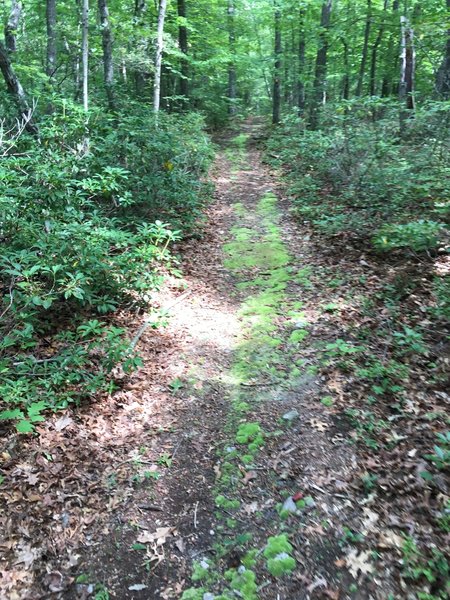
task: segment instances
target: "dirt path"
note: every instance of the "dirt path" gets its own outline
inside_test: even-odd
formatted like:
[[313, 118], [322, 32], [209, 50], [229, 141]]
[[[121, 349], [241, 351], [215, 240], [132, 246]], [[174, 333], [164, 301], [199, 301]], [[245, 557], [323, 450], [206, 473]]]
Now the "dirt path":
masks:
[[[147, 329], [139, 342], [145, 365], [102, 403], [54, 419], [41, 427], [39, 440], [11, 441], [4, 451], [14, 463], [12, 483], [3, 497], [4, 511], [0, 590], [6, 600], [45, 598], [143, 600], [221, 600], [233, 598], [279, 600], [318, 598], [410, 598], [399, 582], [401, 533], [409, 527], [380, 503], [367, 467], [382, 468], [378, 458], [366, 457], [362, 468], [351, 421], [333, 404], [344, 397], [346, 383], [340, 369], [329, 368], [325, 379], [317, 340], [332, 341], [340, 337], [328, 309], [320, 310], [324, 280], [333, 280], [333, 267], [324, 267], [307, 233], [295, 224], [274, 178], [264, 166], [252, 129], [224, 142], [214, 169], [216, 193], [204, 237], [182, 246], [182, 277], [170, 279], [159, 302], [170, 311], [165, 329]], [[141, 323], [124, 314], [123, 323], [136, 331]]]

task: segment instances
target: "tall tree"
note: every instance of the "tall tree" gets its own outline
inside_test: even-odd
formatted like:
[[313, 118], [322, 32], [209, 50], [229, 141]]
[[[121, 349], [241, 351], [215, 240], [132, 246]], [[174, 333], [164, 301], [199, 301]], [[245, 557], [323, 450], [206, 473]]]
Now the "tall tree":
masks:
[[162, 60], [164, 48], [164, 28], [167, 6], [167, 0], [160, 0], [159, 3], [158, 13], [157, 36], [156, 43], [155, 62], [154, 85], [153, 107], [156, 114], [160, 109], [161, 93], [161, 78]]
[[228, 68], [228, 89], [229, 111], [229, 115], [235, 115], [237, 110], [236, 104], [237, 94], [236, 54], [236, 35], [235, 20], [236, 10], [234, 0], [228, 0], [227, 15], [227, 21], [229, 41], [229, 46], [230, 58]]
[[56, 0], [46, 0], [46, 16], [47, 38], [46, 65], [46, 72], [49, 78], [53, 78], [56, 71], [57, 63], [57, 46], [56, 27], [57, 21]]
[[399, 97], [402, 104], [400, 112], [400, 129], [403, 134], [406, 126], [406, 119], [412, 116], [415, 107], [414, 96], [415, 64], [414, 32], [407, 18], [403, 15], [401, 18], [401, 63], [400, 76]]
[[384, 0], [383, 8], [383, 12], [381, 17], [381, 21], [376, 38], [374, 42], [372, 47], [371, 58], [370, 73], [369, 88], [369, 96], [376, 96], [376, 79], [377, 57], [379, 48], [382, 41], [384, 32], [386, 15], [387, 10], [388, 6], [389, 0]]
[[5, 34], [5, 46], [0, 40], [0, 67], [8, 92], [14, 100], [19, 112], [20, 119], [25, 125], [25, 129], [30, 133], [34, 135], [38, 135], [38, 129], [33, 120], [33, 112], [29, 104], [23, 87], [11, 63], [11, 54], [16, 51], [16, 32], [18, 28], [21, 12], [21, 3], [13, 1], [10, 17], [5, 25], [4, 36]]
[[89, 39], [88, 35], [89, 21], [89, 0], [83, 0], [82, 9], [82, 94], [84, 110], [87, 112], [89, 107], [88, 83], [89, 73]]
[[5, 26], [4, 33], [6, 49], [10, 54], [16, 51], [16, 34], [18, 29], [21, 16], [22, 12], [22, 2], [18, 0], [11, 0], [11, 8], [9, 16]]
[[305, 20], [306, 12], [304, 8], [300, 8], [299, 19], [299, 30], [298, 53], [298, 73], [297, 77], [298, 95], [298, 108], [300, 116], [302, 116], [304, 112], [306, 103], [305, 84], [305, 80], [306, 72], [305, 74], [306, 58], [306, 35]]
[[397, 86], [398, 78], [396, 63], [397, 63], [398, 47], [398, 22], [399, 0], [394, 0], [392, 7], [392, 21], [390, 29], [391, 29], [389, 37], [388, 46], [386, 52], [386, 59], [384, 63], [384, 70], [381, 95], [383, 97], [387, 97], [394, 93]]
[[275, 34], [274, 41], [274, 54], [275, 58], [274, 65], [273, 88], [273, 101], [272, 120], [273, 124], [277, 124], [280, 122], [281, 114], [281, 85], [282, 45], [281, 22], [281, 10], [277, 0], [275, 1], [274, 23], [274, 30]]
[[114, 80], [113, 53], [113, 40], [109, 15], [107, 0], [98, 0], [98, 5], [102, 37], [103, 59], [104, 80], [106, 93], [109, 107], [112, 111], [115, 107]]
[[179, 48], [184, 56], [181, 61], [180, 93], [186, 100], [189, 95], [189, 65], [187, 57], [188, 55], [188, 37], [187, 20], [186, 0], [178, 0], [177, 5], [179, 22], [178, 33]]
[[[450, 25], [447, 31], [447, 36], [445, 48], [444, 53], [444, 57], [441, 65], [437, 73], [436, 80], [436, 88], [439, 94], [446, 100], [450, 99]], [[450, 0], [446, 0], [446, 4], [450, 19]]]
[[322, 6], [320, 26], [319, 43], [316, 59], [315, 68], [313, 90], [312, 100], [310, 114], [309, 124], [312, 129], [317, 128], [318, 122], [318, 113], [320, 105], [324, 103], [325, 99], [327, 66], [329, 41], [329, 32], [332, 8], [332, 0], [324, 0]]
[[356, 96], [361, 96], [362, 92], [368, 54], [369, 41], [371, 28], [372, 18], [372, 0], [367, 0], [367, 9], [365, 25], [363, 45], [360, 65], [356, 89], [355, 92]]

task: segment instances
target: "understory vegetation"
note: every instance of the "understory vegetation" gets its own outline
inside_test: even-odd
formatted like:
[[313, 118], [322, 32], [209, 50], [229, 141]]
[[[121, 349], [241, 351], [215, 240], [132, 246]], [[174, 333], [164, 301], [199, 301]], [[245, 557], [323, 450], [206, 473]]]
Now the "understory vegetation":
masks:
[[151, 302], [151, 292], [160, 288], [166, 270], [176, 267], [170, 254], [171, 243], [198, 227], [209, 192], [209, 186], [201, 181], [211, 158], [210, 144], [202, 129], [202, 119], [195, 115], [180, 117], [161, 116], [157, 123], [150, 110], [137, 107], [128, 115], [109, 115], [93, 109], [88, 125], [78, 106], [54, 105], [53, 115], [41, 121], [39, 141], [27, 136], [18, 136], [17, 128], [3, 133], [1, 177], [3, 193], [0, 197], [2, 252], [0, 261], [3, 293], [0, 356], [2, 410], [0, 420], [14, 420], [20, 432], [32, 431], [36, 422], [44, 420], [45, 409], [61, 409], [114, 385], [108, 375], [118, 363], [127, 373], [139, 366], [140, 360], [132, 348], [126, 331], [116, 323], [109, 322], [108, 315], [123, 307], [144, 309]]

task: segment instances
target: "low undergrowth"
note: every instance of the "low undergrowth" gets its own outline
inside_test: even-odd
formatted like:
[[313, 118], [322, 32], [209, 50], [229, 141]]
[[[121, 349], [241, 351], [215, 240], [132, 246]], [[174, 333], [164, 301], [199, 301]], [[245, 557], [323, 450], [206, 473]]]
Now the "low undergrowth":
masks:
[[[449, 175], [447, 161], [443, 159], [448, 141], [441, 132], [447, 127], [446, 113], [437, 113], [432, 106], [420, 113], [416, 123], [411, 123], [407, 139], [401, 141], [393, 131], [389, 106], [365, 103], [365, 109], [381, 111], [382, 118], [363, 119], [359, 105], [344, 106], [341, 116], [329, 119], [329, 129], [317, 132], [305, 131], [298, 122], [287, 122], [268, 142], [268, 160], [285, 173], [295, 215], [308, 227], [315, 249], [316, 263], [313, 281], [324, 298], [319, 304], [317, 334], [310, 339], [320, 357], [320, 373], [330, 390], [325, 408], [350, 427], [351, 438], [358, 448], [358, 459], [362, 470], [361, 491], [389, 507], [387, 518], [411, 521], [413, 534], [402, 542], [403, 584], [414, 590], [418, 598], [439, 599], [447, 596], [449, 557], [443, 549], [448, 523], [449, 427], [448, 410], [448, 333], [449, 279], [445, 243], [448, 238], [448, 207], [442, 199], [448, 196]], [[435, 133], [432, 146], [421, 133], [424, 128]], [[413, 502], [421, 506], [420, 513], [411, 509]]]
[[127, 373], [141, 364], [123, 330], [109, 316], [124, 308], [149, 306], [152, 292], [160, 287], [166, 270], [176, 266], [169, 252], [171, 243], [197, 227], [210, 188], [200, 181], [212, 157], [208, 140], [202, 131], [202, 121], [194, 115], [173, 118], [161, 116], [157, 126], [148, 111], [137, 107], [126, 114], [110, 116], [93, 110], [88, 124], [79, 107], [54, 103], [54, 114], [42, 123], [39, 140], [19, 135], [13, 129], [1, 139], [0, 180], [3, 186], [0, 201], [1, 272], [0, 421], [15, 421], [20, 432], [32, 431], [36, 422], [44, 420], [45, 410], [65, 408], [114, 385], [109, 374], [119, 363]]

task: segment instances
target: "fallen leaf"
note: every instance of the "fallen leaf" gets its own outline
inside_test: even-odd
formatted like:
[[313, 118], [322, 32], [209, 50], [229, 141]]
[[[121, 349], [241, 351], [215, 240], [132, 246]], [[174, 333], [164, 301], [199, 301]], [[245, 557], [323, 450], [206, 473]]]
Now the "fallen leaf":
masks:
[[373, 567], [369, 561], [370, 553], [367, 551], [361, 552], [359, 555], [357, 549], [352, 549], [345, 559], [346, 565], [353, 577], [357, 578], [359, 572], [364, 575], [373, 572]]
[[247, 485], [250, 480], [257, 478], [257, 473], [254, 471], [248, 471], [245, 475], [242, 480], [243, 485]]
[[140, 534], [136, 540], [140, 543], [156, 543], [157, 546], [161, 546], [165, 543], [167, 538], [171, 535], [175, 528], [167, 527], [158, 528], [153, 534], [147, 531]]
[[310, 422], [311, 426], [318, 430], [320, 432], [324, 432], [329, 426], [326, 422], [320, 421], [317, 419], [311, 419]]
[[56, 431], [60, 432], [71, 424], [73, 423], [73, 419], [70, 416], [66, 415], [61, 417], [53, 424], [56, 430]]

